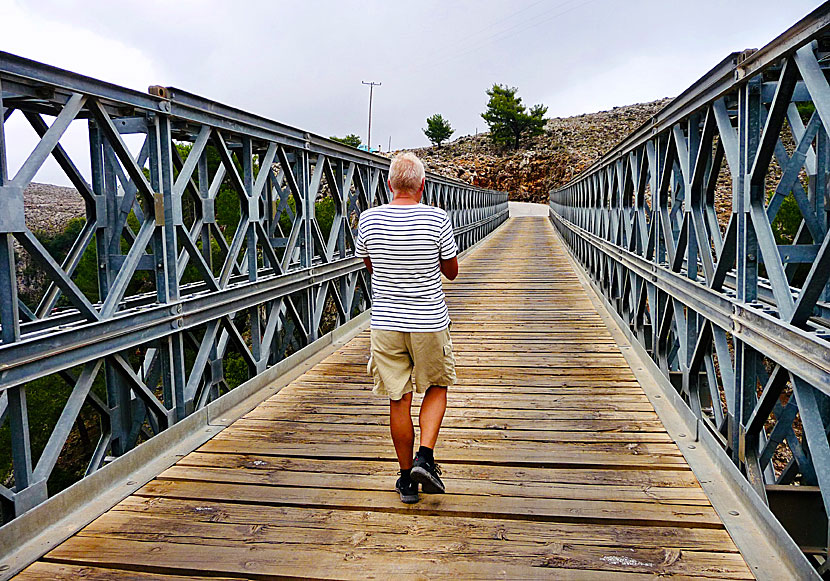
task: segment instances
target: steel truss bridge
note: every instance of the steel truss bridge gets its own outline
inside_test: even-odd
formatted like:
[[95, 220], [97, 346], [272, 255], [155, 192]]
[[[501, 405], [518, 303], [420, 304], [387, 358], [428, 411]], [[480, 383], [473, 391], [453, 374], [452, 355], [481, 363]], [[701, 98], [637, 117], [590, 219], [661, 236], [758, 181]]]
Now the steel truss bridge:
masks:
[[[168, 86], [138, 92], [0, 52], [0, 425], [12, 471], [1, 485], [0, 577], [26, 570], [31, 577], [135, 572], [174, 578], [223, 575], [260, 578], [278, 574], [358, 577], [370, 571], [490, 578], [543, 576], [551, 567], [597, 579], [657, 572], [714, 578], [827, 578], [830, 499], [830, 193], [830, 83], [830, 5], [825, 4], [760, 50], [732, 54], [576, 179], [550, 194], [548, 221], [508, 218], [507, 195], [428, 173], [424, 202], [448, 210], [460, 249], [467, 251], [459, 281], [447, 290], [457, 338], [464, 413], [448, 414], [446, 456], [470, 494], [423, 501], [409, 514], [378, 491], [334, 503], [325, 496], [327, 461], [373, 463], [380, 475], [390, 467], [373, 412], [357, 415], [355, 404], [377, 410], [354, 386], [365, 359], [370, 280], [353, 250], [359, 212], [390, 200], [387, 159]], [[269, 563], [236, 559], [220, 547], [183, 566], [188, 554], [153, 544], [145, 561], [134, 546], [117, 553], [117, 522], [127, 511], [169, 510], [166, 523], [217, 510], [200, 494], [224, 478], [254, 478], [282, 453], [282, 469], [266, 476], [288, 496], [274, 497], [275, 486], [236, 489], [220, 501], [262, 506], [319, 526], [334, 509], [346, 521], [362, 509], [375, 527], [393, 526], [378, 515], [439, 535], [450, 525], [472, 533], [467, 557], [395, 561], [398, 541], [364, 547], [366, 538], [346, 537], [355, 553], [269, 553]], [[57, 249], [27, 222], [27, 188], [51, 158], [82, 198], [85, 214], [74, 241]], [[95, 425], [82, 479], [59, 494], [49, 493], [59, 458]], [[59, 411], [46, 427], [30, 423], [36, 411], [27, 404], [48, 385], [59, 385]], [[13, 171], [6, 154], [20, 152], [13, 123], [26, 123], [39, 138]], [[492, 539], [543, 538], [553, 531], [579, 545], [517, 541], [507, 549], [493, 549]], [[288, 424], [313, 432], [283, 431], [276, 452], [250, 436]], [[43, 289], [21, 287], [21, 272], [36, 266]], [[344, 460], [332, 445], [351, 438], [359, 454]], [[81, 132], [86, 136], [82, 155], [67, 142]], [[129, 530], [154, 542], [167, 533]], [[468, 447], [473, 439], [487, 451], [482, 457]]]

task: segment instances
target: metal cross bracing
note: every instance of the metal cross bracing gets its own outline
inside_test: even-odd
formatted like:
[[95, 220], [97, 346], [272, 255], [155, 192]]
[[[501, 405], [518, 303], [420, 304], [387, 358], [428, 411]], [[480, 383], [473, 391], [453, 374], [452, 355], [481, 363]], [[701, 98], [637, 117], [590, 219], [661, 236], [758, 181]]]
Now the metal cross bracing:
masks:
[[[830, 175], [830, 94], [827, 60], [830, 55], [830, 4], [826, 3], [761, 50], [732, 54], [579, 177], [550, 195], [550, 218], [613, 309], [674, 388], [683, 403], [740, 470], [761, 504], [768, 506], [822, 574], [828, 571], [828, 514], [830, 510], [830, 300], [830, 252], [828, 182]], [[785, 219], [795, 228], [791, 238], [784, 236]]]
[[[0, 52], [0, 396], [0, 426], [9, 423], [13, 474], [0, 491], [6, 521], [47, 499], [47, 483], [75, 425], [83, 430], [82, 409], [99, 418], [100, 437], [87, 461], [87, 475], [232, 389], [226, 376], [230, 359], [250, 378], [370, 307], [369, 279], [361, 261], [353, 256], [358, 215], [366, 208], [389, 201], [387, 159], [346, 147], [321, 137], [172, 88], [154, 87], [144, 94]], [[85, 222], [63, 258], [55, 258], [26, 223], [24, 191], [51, 155], [84, 200]], [[476, 188], [462, 182], [428, 173], [424, 202], [447, 209], [462, 251], [487, 235], [507, 218], [507, 194]], [[43, 450], [32, 450], [26, 387], [46, 376], [71, 387]], [[41, 138], [14, 176], [9, 170], [6, 153], [18, 147], [3, 126], [18, 118], [25, 119]], [[48, 286], [33, 303], [19, 296], [18, 277], [21, 260], [40, 265]], [[62, 146], [61, 139], [72, 124], [82, 124], [89, 137], [89, 171]], [[89, 255], [98, 294], [82, 290], [78, 279]]]

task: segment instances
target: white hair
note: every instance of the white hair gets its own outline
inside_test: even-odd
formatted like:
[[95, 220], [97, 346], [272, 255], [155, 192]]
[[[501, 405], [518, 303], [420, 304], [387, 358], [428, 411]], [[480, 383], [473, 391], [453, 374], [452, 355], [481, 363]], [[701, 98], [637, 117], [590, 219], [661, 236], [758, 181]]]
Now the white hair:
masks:
[[418, 157], [411, 152], [404, 152], [395, 156], [391, 162], [389, 172], [389, 182], [393, 191], [417, 192], [421, 188], [425, 175], [424, 165]]

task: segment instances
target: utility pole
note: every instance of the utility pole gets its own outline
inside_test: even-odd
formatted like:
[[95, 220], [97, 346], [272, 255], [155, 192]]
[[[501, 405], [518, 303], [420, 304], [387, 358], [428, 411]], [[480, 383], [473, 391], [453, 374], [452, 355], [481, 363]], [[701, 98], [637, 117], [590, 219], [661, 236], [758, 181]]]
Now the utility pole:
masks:
[[379, 86], [383, 83], [366, 82], [362, 80], [362, 84], [370, 86], [369, 113], [368, 125], [367, 148], [368, 151], [371, 151], [371, 132], [372, 112], [372, 108], [373, 90], [374, 86]]
[[387, 152], [391, 152], [391, 135], [389, 136], [388, 147]]

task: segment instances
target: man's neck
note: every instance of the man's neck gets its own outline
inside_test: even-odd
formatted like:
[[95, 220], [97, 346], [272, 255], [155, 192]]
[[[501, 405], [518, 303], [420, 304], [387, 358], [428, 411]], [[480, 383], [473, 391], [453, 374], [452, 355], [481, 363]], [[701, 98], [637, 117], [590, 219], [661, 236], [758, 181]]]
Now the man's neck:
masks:
[[402, 193], [398, 193], [390, 203], [390, 205], [416, 205], [420, 202], [421, 196], [414, 197], [408, 194]]

